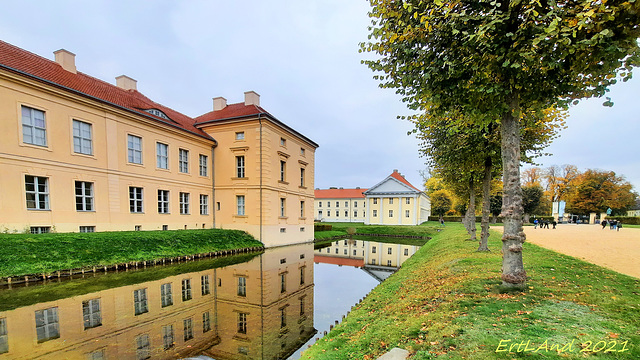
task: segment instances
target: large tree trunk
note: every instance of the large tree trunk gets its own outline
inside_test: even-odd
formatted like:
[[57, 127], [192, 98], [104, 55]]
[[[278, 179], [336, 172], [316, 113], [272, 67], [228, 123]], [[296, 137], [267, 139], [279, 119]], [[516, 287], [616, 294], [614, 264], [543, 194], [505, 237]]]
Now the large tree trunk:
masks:
[[469, 241], [476, 241], [477, 239], [476, 233], [475, 214], [475, 195], [473, 177], [469, 181], [469, 205], [466, 212], [465, 217], [465, 226], [469, 235]]
[[476, 251], [490, 251], [488, 247], [489, 227], [490, 205], [490, 196], [492, 164], [491, 158], [487, 157], [485, 160], [484, 172], [482, 188], [482, 207], [481, 230], [481, 235], [478, 250]]
[[502, 251], [503, 255], [502, 272], [502, 285], [506, 287], [524, 288], [526, 284], [526, 274], [523, 263], [522, 251], [525, 238], [522, 226], [523, 207], [522, 202], [522, 192], [520, 184], [520, 124], [516, 112], [519, 106], [517, 98], [513, 97], [509, 112], [503, 116], [501, 127], [501, 145], [503, 168], [503, 198], [502, 213], [504, 226]]

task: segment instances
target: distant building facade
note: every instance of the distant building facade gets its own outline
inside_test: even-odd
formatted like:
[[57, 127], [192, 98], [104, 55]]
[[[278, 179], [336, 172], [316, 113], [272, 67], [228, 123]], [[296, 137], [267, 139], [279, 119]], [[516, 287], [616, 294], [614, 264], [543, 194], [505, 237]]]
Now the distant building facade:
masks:
[[632, 217], [640, 217], [640, 199], [636, 199], [635, 205], [629, 210], [627, 212], [627, 216]]
[[431, 210], [430, 200], [425, 194], [410, 183], [395, 169], [392, 174], [376, 185], [369, 189], [315, 189], [314, 217], [317, 221], [340, 222], [361, 222], [374, 225], [418, 225], [428, 220]]
[[192, 118], [155, 102], [138, 92], [136, 80], [123, 75], [116, 78], [116, 86], [77, 71], [74, 54], [64, 50], [55, 51], [55, 62], [0, 41], [0, 167], [3, 173], [0, 179], [0, 231], [15, 232], [73, 232], [194, 229], [199, 228], [229, 228], [245, 230], [269, 246], [291, 244], [299, 241], [303, 233], [307, 242], [313, 240], [314, 158], [317, 144], [280, 121], [261, 107], [259, 95], [252, 91], [246, 92], [244, 102], [227, 105], [225, 98], [213, 98], [213, 112]]
[[340, 222], [364, 222], [366, 217], [366, 200], [363, 193], [368, 189], [357, 188], [353, 189], [333, 188], [331, 189], [315, 189], [314, 214], [315, 220], [319, 221]]

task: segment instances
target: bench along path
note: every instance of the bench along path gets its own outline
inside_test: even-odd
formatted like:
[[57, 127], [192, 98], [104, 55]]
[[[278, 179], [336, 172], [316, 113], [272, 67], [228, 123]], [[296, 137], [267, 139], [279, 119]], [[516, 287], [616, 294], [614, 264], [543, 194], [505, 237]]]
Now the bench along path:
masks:
[[[536, 229], [532, 226], [525, 226], [524, 231], [528, 242], [605, 267], [624, 274], [640, 278], [640, 228], [623, 228], [619, 230], [610, 230], [608, 225], [604, 230], [599, 224], [592, 225], [586, 224], [577, 225], [573, 224], [559, 224], [554, 230], [551, 225], [549, 229]], [[499, 226], [492, 226], [491, 229], [502, 232], [503, 228]]]

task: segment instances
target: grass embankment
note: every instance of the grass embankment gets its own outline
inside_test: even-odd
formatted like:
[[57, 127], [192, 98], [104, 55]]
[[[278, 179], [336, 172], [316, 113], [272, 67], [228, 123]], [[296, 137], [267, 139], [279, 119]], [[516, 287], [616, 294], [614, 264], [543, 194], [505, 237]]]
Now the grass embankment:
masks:
[[78, 233], [24, 234], [0, 234], [0, 277], [18, 276], [32, 274], [49, 274], [59, 270], [74, 269], [95, 266], [106, 266], [137, 261], [150, 261], [158, 259], [253, 247], [260, 247], [264, 245], [245, 232], [235, 230], [206, 229], [202, 230], [154, 231]]
[[347, 229], [350, 228], [354, 228], [356, 233], [365, 234], [374, 234], [404, 236], [411, 236], [430, 237], [437, 232], [439, 225], [437, 222], [428, 222], [418, 226], [397, 226], [375, 225], [365, 225], [362, 223], [322, 223], [332, 225], [332, 231], [317, 231], [313, 234], [316, 240], [321, 240], [337, 236], [348, 236]]
[[[465, 241], [466, 233], [462, 225], [447, 224], [445, 229], [437, 234], [406, 262], [400, 270], [371, 292], [362, 303], [356, 306], [342, 323], [303, 354], [303, 359], [374, 359], [394, 347], [407, 348], [413, 355], [412, 359], [506, 359], [530, 357], [550, 359], [571, 358], [640, 359], [640, 280], [624, 275], [527, 243], [524, 247], [524, 259], [529, 278], [525, 292], [501, 292], [501, 237], [495, 233], [488, 240], [492, 253], [476, 253], [477, 243]], [[551, 348], [560, 346], [561, 354]]]

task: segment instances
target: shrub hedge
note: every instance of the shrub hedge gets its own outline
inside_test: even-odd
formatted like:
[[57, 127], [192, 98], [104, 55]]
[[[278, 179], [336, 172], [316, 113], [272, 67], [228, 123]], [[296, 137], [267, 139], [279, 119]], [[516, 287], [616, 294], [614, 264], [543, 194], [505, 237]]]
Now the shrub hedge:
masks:
[[314, 230], [315, 232], [326, 231], [332, 231], [333, 227], [331, 224], [320, 224], [316, 223], [315, 225], [314, 223]]
[[607, 217], [606, 220], [616, 220], [622, 222], [622, 224], [636, 225], [640, 225], [640, 217], [630, 217], [617, 216], [613, 217]]

